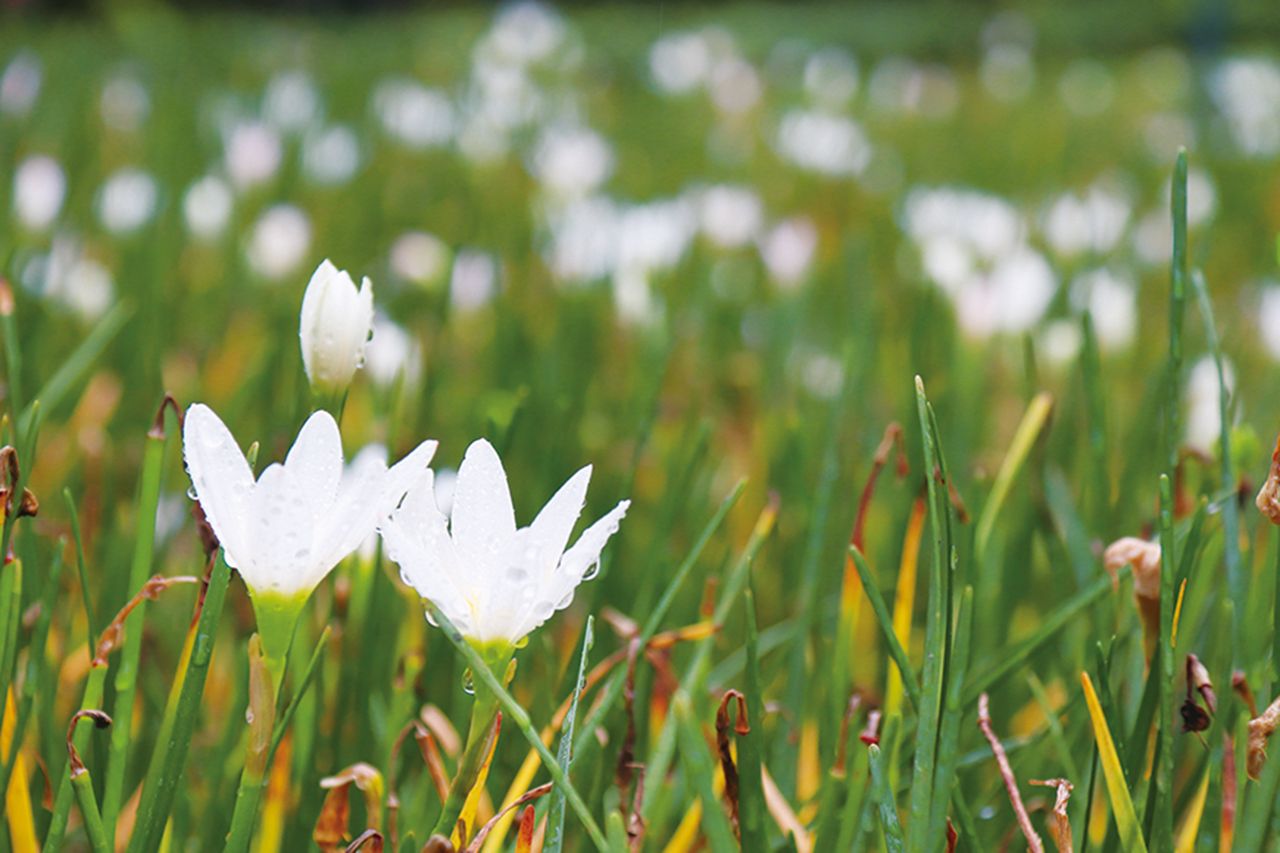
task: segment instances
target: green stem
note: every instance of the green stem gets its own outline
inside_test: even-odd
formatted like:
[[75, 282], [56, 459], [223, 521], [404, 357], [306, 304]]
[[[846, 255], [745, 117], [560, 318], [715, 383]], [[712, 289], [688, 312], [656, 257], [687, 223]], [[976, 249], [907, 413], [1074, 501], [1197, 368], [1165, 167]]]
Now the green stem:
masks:
[[[70, 775], [63, 773], [56, 793], [52, 815], [43, 846], [45, 853], [57, 853], [62, 847], [67, 827], [72, 800], [75, 795]], [[90, 669], [80, 707], [91, 708], [100, 707], [103, 694], [107, 669], [103, 666]], [[87, 751], [89, 732], [85, 726], [79, 726], [73, 738], [73, 744], [78, 752]]]
[[462, 812], [466, 799], [477, 782], [486, 759], [490, 740], [489, 736], [499, 709], [497, 698], [493, 694], [477, 685], [465, 747], [447, 797], [432, 833], [447, 837], [451, 836]]
[[447, 638], [470, 664], [479, 690], [481, 684], [495, 695], [507, 722], [515, 725], [537, 753], [556, 786], [563, 791], [570, 806], [583, 825], [596, 848], [603, 853], [609, 850], [608, 841], [578, 791], [573, 787], [563, 769], [542, 740], [540, 732], [534, 727], [528, 713], [504, 688], [479, 652], [471, 646], [444, 613], [430, 601], [425, 601], [426, 608]]
[[250, 639], [249, 650], [250, 663], [249, 684], [249, 738], [245, 762], [238, 788], [230, 826], [224, 850], [239, 853], [249, 849], [256, 823], [256, 818], [272, 760], [277, 701], [284, 674], [287, 657], [264, 654], [261, 638], [256, 634]]
[[[144, 598], [126, 620], [115, 678], [116, 699], [112, 714], [120, 723], [113, 728], [102, 803], [103, 821], [109, 836], [112, 836], [123, 797], [124, 780], [127, 766], [141, 648], [142, 631], [145, 620], [146, 603]], [[148, 433], [139, 490], [137, 528], [128, 589], [134, 592], [144, 584], [151, 570], [155, 533], [155, 521], [160, 488], [165, 440], [162, 431]]]
[[81, 812], [86, 833], [93, 853], [109, 853], [113, 848], [95, 797], [90, 773], [85, 768], [69, 775], [70, 783], [74, 790]]

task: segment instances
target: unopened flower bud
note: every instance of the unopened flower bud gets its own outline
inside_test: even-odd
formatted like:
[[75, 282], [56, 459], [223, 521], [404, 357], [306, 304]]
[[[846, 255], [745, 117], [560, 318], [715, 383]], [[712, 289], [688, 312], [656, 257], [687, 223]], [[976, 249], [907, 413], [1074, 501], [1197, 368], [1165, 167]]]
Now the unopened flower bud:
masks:
[[310, 278], [301, 307], [300, 334], [303, 361], [313, 392], [322, 399], [341, 398], [345, 393], [356, 370], [362, 366], [373, 323], [373, 297], [371, 281], [365, 277], [358, 291], [349, 274], [325, 259]]

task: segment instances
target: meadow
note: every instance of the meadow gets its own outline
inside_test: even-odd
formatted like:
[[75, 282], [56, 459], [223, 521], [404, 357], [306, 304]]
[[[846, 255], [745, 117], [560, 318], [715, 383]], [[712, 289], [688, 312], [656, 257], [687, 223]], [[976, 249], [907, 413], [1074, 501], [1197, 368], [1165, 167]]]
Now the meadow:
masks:
[[[94, 19], [0, 16], [0, 507], [0, 690], [4, 849], [15, 850], [839, 850], [1273, 850], [1280, 841], [1280, 760], [1265, 759], [1280, 686], [1280, 479], [1270, 453], [1280, 421], [1280, 64], [1267, 5], [1242, 4], [1227, 31], [1171, 15], [1132, 20], [1098, 4], [1029, 13], [816, 5], [547, 6], [524, 3], [322, 18], [105, 6]], [[311, 508], [242, 505], [222, 485], [283, 477]], [[316, 316], [303, 299], [330, 281], [325, 260], [373, 290]], [[293, 589], [293, 533], [331, 556]], [[516, 564], [528, 543], [555, 551], [544, 587]], [[352, 329], [356, 361], [335, 381], [322, 365]], [[357, 481], [361, 459], [403, 460], [406, 467]], [[339, 428], [346, 469], [331, 454], [330, 422]]]

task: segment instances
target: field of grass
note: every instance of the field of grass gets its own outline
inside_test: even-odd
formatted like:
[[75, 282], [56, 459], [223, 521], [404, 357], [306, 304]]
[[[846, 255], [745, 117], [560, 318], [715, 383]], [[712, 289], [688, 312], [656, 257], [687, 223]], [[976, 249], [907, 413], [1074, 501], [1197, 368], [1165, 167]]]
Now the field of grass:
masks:
[[[1242, 4], [1231, 24], [1167, 15], [1138, 28], [1100, 4], [1029, 14], [802, 5], [544, 7], [524, 5], [323, 19], [106, 9], [96, 20], [0, 19], [0, 446], [0, 554], [0, 788], [6, 792], [0, 850], [258, 850], [648, 850], [1273, 850], [1280, 841], [1280, 761], [1264, 759], [1280, 677], [1280, 537], [1255, 506], [1280, 418], [1280, 60], [1268, 5]], [[593, 464], [585, 522], [629, 499], [626, 517], [571, 602], [509, 651], [452, 628], [444, 601], [424, 601], [372, 536], [305, 599], [281, 680], [255, 637], [255, 603], [199, 523], [176, 413], [207, 403], [261, 471], [284, 458], [304, 421], [319, 407], [338, 416], [346, 460], [376, 443], [395, 461], [429, 438], [442, 512], [470, 442], [488, 438], [506, 466], [517, 522], [526, 525], [573, 472]], [[324, 258], [373, 284], [373, 338], [346, 395], [313, 392], [300, 353], [299, 314], [309, 277]], [[462, 829], [429, 843], [456, 775]], [[493, 609], [522, 590], [503, 574], [482, 595]]]

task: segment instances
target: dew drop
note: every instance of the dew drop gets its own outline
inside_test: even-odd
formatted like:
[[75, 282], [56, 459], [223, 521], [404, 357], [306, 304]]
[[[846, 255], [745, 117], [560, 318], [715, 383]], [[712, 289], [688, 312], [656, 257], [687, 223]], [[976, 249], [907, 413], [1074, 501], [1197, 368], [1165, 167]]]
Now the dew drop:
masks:
[[530, 636], [526, 635], [513, 643], [515, 649], [523, 649], [528, 645]]
[[463, 691], [469, 695], [475, 695], [475, 688], [472, 671], [469, 667], [463, 672]]
[[431, 612], [427, 611], [425, 616], [426, 620], [431, 627], [435, 628], [439, 628], [439, 624], [433, 616]]
[[556, 606], [556, 610], [562, 610], [568, 607], [572, 602], [574, 595], [572, 590], [566, 594]]
[[198, 496], [194, 484], [188, 488], [186, 493], [188, 498], [193, 501], [198, 500]]
[[254, 721], [254, 715], [253, 711], [251, 707], [247, 707], [245, 713], [245, 719], [247, 724], [251, 726]]
[[598, 575], [600, 567], [599, 561], [596, 561], [589, 566], [582, 576], [582, 581], [589, 581], [593, 579]]

